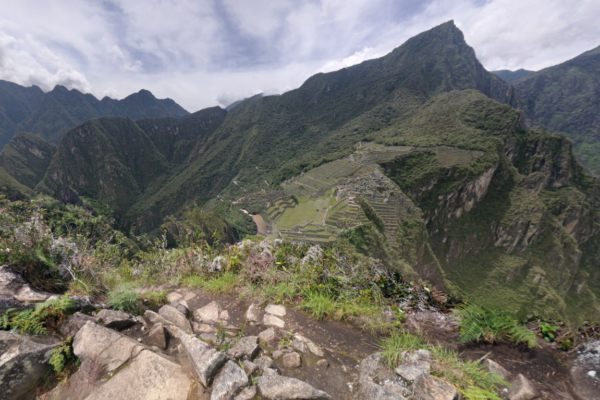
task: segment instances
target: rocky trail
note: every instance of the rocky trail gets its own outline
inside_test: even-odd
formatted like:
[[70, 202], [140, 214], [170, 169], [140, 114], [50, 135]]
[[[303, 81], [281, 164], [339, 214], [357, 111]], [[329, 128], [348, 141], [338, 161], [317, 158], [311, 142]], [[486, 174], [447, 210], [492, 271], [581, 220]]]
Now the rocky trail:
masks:
[[[431, 374], [431, 354], [427, 349], [404, 353], [403, 360], [394, 371], [382, 363], [378, 343], [371, 335], [346, 322], [313, 320], [293, 308], [275, 304], [262, 304], [225, 295], [210, 295], [198, 289], [163, 285], [159, 287], [138, 289], [139, 292], [168, 290], [168, 304], [137, 317], [125, 312], [107, 309], [100, 299], [76, 298], [78, 311], [64, 319], [57, 328], [61, 336], [23, 335], [16, 332], [0, 331], [0, 389], [6, 398], [31, 399], [247, 399], [375, 399], [449, 400], [462, 398], [456, 388]], [[429, 341], [460, 352], [463, 359], [484, 359], [490, 371], [497, 372], [513, 385], [501, 395], [509, 400], [557, 399], [598, 399], [600, 391], [597, 374], [600, 369], [600, 342], [592, 342], [568, 354], [544, 347], [530, 351], [507, 345], [459, 345], [456, 322], [440, 312], [427, 311], [409, 315], [403, 327], [414, 332], [422, 332]], [[49, 295], [35, 289], [7, 267], [3, 267], [0, 276], [2, 313], [8, 307], [34, 307], [28, 300], [39, 301]], [[68, 336], [73, 337], [73, 351], [81, 363], [74, 373], [54, 388], [39, 383], [49, 369], [47, 362], [52, 351]]]

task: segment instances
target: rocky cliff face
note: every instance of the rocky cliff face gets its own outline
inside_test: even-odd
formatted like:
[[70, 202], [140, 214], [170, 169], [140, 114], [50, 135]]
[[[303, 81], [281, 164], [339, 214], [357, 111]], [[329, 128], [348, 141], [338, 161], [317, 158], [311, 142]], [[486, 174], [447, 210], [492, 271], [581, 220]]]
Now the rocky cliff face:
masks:
[[565, 134], [574, 140], [575, 153], [586, 168], [596, 174], [600, 173], [600, 142], [600, 100], [600, 46], [561, 64], [540, 71], [522, 78], [513, 83], [521, 99], [528, 125], [537, 128], [542, 128]]
[[[591, 247], [600, 237], [600, 221], [597, 180], [584, 176], [572, 153], [570, 141], [564, 137], [526, 130], [520, 115], [508, 123], [503, 131], [506, 135], [493, 154], [484, 155], [469, 168], [460, 165], [450, 168], [439, 167], [408, 184], [403, 178], [431, 163], [434, 159], [421, 156], [422, 163], [415, 162], [415, 154], [384, 164], [387, 174], [396, 180], [422, 210], [432, 248], [451, 287], [482, 304], [504, 308], [508, 311], [526, 316], [560, 317], [580, 321], [584, 315], [599, 315], [600, 307], [596, 300], [599, 274], [590, 260], [598, 260], [600, 251]], [[566, 312], [571, 302], [577, 302], [580, 308]]]

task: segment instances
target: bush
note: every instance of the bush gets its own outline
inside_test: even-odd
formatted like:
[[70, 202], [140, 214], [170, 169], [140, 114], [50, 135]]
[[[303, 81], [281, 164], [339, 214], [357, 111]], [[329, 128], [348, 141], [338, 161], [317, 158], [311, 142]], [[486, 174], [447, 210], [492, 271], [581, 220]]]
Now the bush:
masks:
[[530, 348], [537, 347], [537, 339], [535, 333], [531, 331], [516, 320], [499, 312], [490, 310], [480, 306], [472, 305], [467, 305], [459, 308], [454, 311], [460, 318], [461, 343], [476, 341], [484, 341], [494, 343], [500, 340], [505, 340], [514, 344], [524, 343]]
[[118, 287], [116, 290], [108, 292], [107, 297], [108, 297], [108, 301], [113, 308], [118, 310], [125, 311], [136, 314], [139, 310], [138, 305], [138, 295], [133, 289], [133, 285], [130, 283], [124, 284]]
[[9, 330], [17, 330], [22, 333], [45, 334], [55, 331], [60, 322], [66, 317], [68, 312], [74, 310], [74, 301], [66, 297], [58, 299], [50, 300], [34, 308], [20, 311], [13, 309], [7, 310], [0, 318], [0, 329]]

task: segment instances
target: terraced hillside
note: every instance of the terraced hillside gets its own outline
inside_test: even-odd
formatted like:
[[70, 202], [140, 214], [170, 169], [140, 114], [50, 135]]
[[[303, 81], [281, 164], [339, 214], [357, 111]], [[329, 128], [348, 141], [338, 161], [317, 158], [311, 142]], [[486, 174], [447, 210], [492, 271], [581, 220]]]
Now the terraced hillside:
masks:
[[[415, 214], [416, 207], [394, 182], [385, 176], [379, 163], [391, 161], [396, 157], [416, 151], [431, 150], [435, 151], [439, 163], [448, 166], [468, 163], [482, 155], [480, 151], [464, 150], [450, 147], [420, 148], [409, 146], [389, 146], [373, 143], [359, 143], [354, 146], [355, 150], [350, 156], [327, 163], [296, 176], [282, 184], [283, 192], [269, 192], [244, 195], [233, 203], [261, 214], [268, 225], [270, 235], [292, 240], [326, 244], [336, 241], [343, 232], [369, 222], [364, 210], [354, 201], [359, 196], [365, 200], [383, 222], [384, 228], [383, 233], [393, 248], [399, 250], [396, 235], [403, 219]], [[264, 202], [266, 197], [271, 197], [273, 202]]]

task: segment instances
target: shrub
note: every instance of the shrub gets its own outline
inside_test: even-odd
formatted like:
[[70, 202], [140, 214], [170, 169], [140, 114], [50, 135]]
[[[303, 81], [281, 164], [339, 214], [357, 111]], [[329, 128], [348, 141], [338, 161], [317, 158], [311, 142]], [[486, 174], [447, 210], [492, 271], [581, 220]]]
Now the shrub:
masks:
[[133, 313], [137, 313], [139, 309], [138, 306], [138, 295], [133, 289], [133, 285], [130, 283], [119, 286], [116, 290], [108, 292], [107, 297], [108, 297], [108, 301], [112, 307], [112, 308], [123, 311], [127, 311]]
[[536, 335], [526, 327], [522, 325], [515, 319], [495, 311], [490, 310], [480, 306], [472, 305], [468, 305], [458, 308], [454, 311], [460, 318], [461, 343], [476, 341], [486, 341], [492, 343], [503, 340], [517, 344], [524, 343], [530, 348], [537, 347], [537, 342]]
[[22, 310], [8, 309], [0, 318], [0, 328], [6, 330], [17, 330], [22, 333], [47, 334], [51, 331], [55, 331], [60, 322], [66, 317], [68, 312], [74, 309], [74, 301], [64, 296], [63, 298], [51, 300], [44, 303], [33, 309]]

